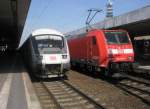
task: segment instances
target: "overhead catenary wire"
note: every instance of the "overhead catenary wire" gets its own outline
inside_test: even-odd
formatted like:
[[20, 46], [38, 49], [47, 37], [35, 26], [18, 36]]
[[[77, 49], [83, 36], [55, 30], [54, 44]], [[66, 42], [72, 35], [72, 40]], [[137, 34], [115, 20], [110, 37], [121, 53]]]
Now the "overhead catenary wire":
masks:
[[[92, 20], [93, 20], [97, 13], [101, 12], [103, 10], [97, 9], [89, 9], [88, 12], [89, 12], [88, 16], [86, 20], [86, 32], [88, 32], [88, 29], [89, 27], [92, 28], [90, 24]], [[94, 14], [92, 16], [92, 11]], [[90, 17], [91, 16], [93, 17]]]
[[[21, 36], [25, 38], [22, 38], [17, 49], [19, 49], [22, 45], [27, 39], [29, 35], [35, 28], [38, 23], [38, 21], [44, 14], [48, 8], [50, 4], [51, 1], [52, 3], [52, 0], [41, 0], [44, 2], [41, 2], [39, 8], [41, 8], [41, 11], [37, 13], [39, 13], [39, 14], [35, 16], [35, 15], [34, 13], [32, 17], [28, 15], [27, 19], [30, 19], [31, 19], [30, 23], [29, 21], [30, 20], [26, 21], [25, 26], [23, 32], [23, 36]], [[32, 0], [31, 5], [29, 11], [33, 10], [31, 9], [33, 8], [31, 8], [35, 1], [36, 2], [38, 1], [36, 0]], [[42, 5], [43, 3], [43, 7], [42, 9]]]
[[[35, 28], [38, 23], [38, 20], [44, 15], [46, 11], [49, 7], [50, 6], [50, 2], [52, 2], [52, 0], [46, 0], [47, 2], [47, 4], [46, 2], [44, 6], [39, 13], [39, 14], [36, 18], [35, 16], [36, 19], [32, 21], [34, 21], [32, 25], [32, 29], [31, 29], [33, 32], [34, 26]], [[44, 0], [43, 0], [44, 2], [46, 1]]]

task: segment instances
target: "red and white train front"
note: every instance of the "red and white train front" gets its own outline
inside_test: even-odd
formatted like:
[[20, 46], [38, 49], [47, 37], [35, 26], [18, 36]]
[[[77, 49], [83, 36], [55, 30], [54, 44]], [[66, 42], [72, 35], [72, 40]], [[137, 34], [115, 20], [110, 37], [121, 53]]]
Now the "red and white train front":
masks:
[[129, 37], [129, 36], [126, 31], [118, 30], [114, 31], [108, 30], [106, 31], [104, 31], [105, 36], [107, 44], [108, 49], [109, 65], [110, 68], [113, 72], [113, 70], [118, 71], [128, 71], [132, 69], [131, 66], [132, 68], [132, 64], [134, 61], [134, 53], [131, 41]]

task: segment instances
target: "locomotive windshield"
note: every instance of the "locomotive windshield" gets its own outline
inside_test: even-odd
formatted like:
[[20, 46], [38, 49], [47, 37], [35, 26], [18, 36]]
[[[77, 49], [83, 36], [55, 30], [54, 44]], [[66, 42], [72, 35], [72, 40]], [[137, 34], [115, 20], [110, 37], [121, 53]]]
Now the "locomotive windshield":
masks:
[[36, 47], [40, 53], [44, 54], [51, 53], [61, 53], [62, 49], [64, 46], [64, 40], [62, 36], [54, 35], [38, 35], [40, 36], [36, 36], [34, 39], [36, 43]]
[[129, 43], [129, 40], [126, 32], [105, 32], [105, 36], [107, 40], [107, 43], [110, 44], [125, 44]]

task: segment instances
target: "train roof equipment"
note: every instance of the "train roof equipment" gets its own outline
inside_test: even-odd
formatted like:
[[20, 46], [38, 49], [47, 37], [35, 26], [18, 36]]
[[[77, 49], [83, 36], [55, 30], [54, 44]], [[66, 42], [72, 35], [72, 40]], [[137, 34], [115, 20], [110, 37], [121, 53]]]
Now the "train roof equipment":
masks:
[[[88, 32], [88, 29], [91, 28], [93, 27], [90, 25], [90, 24], [92, 20], [93, 20], [97, 13], [101, 12], [103, 10], [97, 9], [89, 9], [88, 11], [89, 13], [86, 20], [86, 32]], [[92, 13], [93, 13], [93, 14], [92, 15]]]

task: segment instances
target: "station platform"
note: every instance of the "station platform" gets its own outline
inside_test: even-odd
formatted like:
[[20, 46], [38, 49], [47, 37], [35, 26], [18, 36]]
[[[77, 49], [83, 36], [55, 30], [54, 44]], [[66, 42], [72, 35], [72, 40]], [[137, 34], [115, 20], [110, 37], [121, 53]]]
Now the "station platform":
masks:
[[16, 55], [12, 56], [6, 56], [0, 57], [0, 109], [41, 109], [41, 107], [37, 97], [33, 85], [32, 87], [32, 83], [28, 74], [24, 69], [22, 62], [19, 55]]
[[35, 94], [34, 90], [32, 86], [32, 84], [27, 73], [25, 72], [19, 73], [20, 72], [16, 73], [1, 73], [0, 76], [0, 109], [41, 109], [41, 107], [37, 97]]

